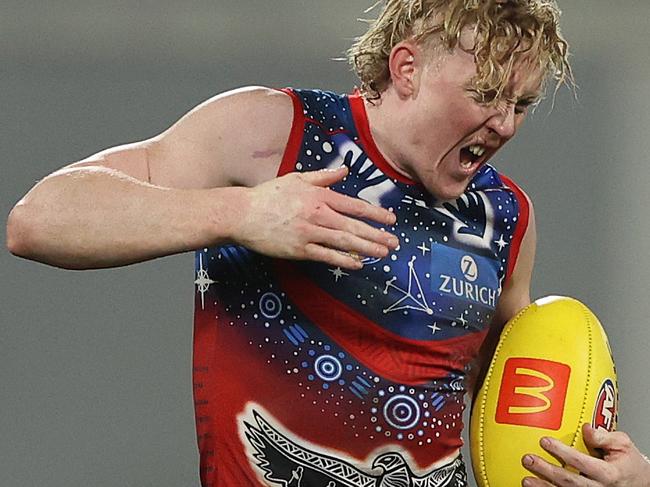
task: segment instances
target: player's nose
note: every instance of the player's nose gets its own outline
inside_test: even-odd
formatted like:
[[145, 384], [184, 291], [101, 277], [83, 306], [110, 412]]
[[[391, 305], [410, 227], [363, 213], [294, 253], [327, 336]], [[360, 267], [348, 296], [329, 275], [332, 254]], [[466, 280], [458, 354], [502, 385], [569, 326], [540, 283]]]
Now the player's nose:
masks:
[[496, 133], [503, 139], [510, 139], [516, 134], [516, 123], [515, 104], [509, 104], [505, 107], [499, 107], [490, 118], [487, 123], [487, 126]]

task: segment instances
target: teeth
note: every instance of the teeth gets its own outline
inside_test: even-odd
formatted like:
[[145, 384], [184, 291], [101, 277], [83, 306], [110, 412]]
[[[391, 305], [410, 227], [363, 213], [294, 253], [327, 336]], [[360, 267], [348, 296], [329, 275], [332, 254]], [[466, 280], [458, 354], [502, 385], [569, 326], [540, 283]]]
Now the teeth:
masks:
[[468, 150], [473, 154], [478, 157], [482, 157], [486, 150], [482, 145], [478, 144], [474, 145], [468, 146]]

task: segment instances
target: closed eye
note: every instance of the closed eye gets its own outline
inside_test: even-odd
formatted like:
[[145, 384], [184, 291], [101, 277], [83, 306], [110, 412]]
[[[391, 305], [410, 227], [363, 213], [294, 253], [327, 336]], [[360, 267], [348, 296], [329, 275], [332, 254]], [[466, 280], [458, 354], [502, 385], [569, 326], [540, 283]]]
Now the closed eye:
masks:
[[467, 91], [473, 99], [482, 105], [490, 105], [494, 103], [498, 105], [505, 102], [508, 106], [514, 104], [516, 114], [525, 114], [531, 106], [536, 106], [540, 101], [540, 97], [535, 96], [525, 97], [518, 100], [514, 99], [506, 99], [505, 97], [497, 100], [497, 94], [496, 90], [490, 90], [486, 92], [471, 88], [468, 88]]
[[526, 113], [531, 106], [536, 106], [540, 103], [540, 99], [536, 97], [532, 98], [526, 98], [518, 100], [515, 106], [515, 113], [520, 114]]
[[497, 92], [494, 90], [490, 90], [486, 92], [478, 90], [471, 88], [467, 90], [469, 92], [471, 97], [476, 101], [481, 104], [486, 105], [493, 103], [497, 97]]

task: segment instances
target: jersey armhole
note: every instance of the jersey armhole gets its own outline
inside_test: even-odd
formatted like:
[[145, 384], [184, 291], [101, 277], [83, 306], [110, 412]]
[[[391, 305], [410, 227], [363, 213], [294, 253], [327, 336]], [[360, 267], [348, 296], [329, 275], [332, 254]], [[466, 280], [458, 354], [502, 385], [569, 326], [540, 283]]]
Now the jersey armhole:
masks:
[[506, 185], [514, 194], [519, 206], [519, 215], [516, 228], [513, 236], [505, 280], [507, 282], [511, 275], [516, 265], [520, 250], [523, 238], [528, 227], [530, 216], [530, 209], [528, 200], [523, 191], [509, 178], [503, 175], [499, 175]]
[[277, 90], [290, 96], [293, 103], [293, 119], [289, 137], [277, 175], [279, 177], [294, 171], [296, 161], [300, 150], [304, 128], [305, 118], [302, 103], [298, 95], [290, 88], [285, 88]]

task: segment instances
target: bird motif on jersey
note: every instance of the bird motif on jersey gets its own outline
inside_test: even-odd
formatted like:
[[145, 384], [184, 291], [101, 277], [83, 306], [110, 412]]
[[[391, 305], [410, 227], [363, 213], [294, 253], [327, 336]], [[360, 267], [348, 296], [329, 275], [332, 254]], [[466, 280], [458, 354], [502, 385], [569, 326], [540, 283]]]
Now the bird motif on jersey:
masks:
[[415, 476], [401, 454], [394, 452], [383, 453], [374, 459], [371, 466], [372, 473], [367, 473], [340, 459], [304, 448], [281, 433], [267, 422], [257, 411], [253, 410], [256, 426], [244, 421], [246, 429], [246, 437], [254, 450], [253, 456], [256, 461], [256, 465], [264, 474], [264, 478], [272, 484], [284, 487], [466, 487], [466, 474], [460, 458], [423, 476]]

